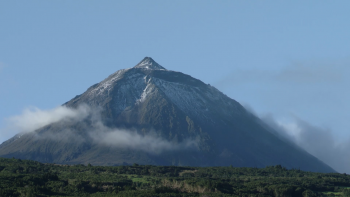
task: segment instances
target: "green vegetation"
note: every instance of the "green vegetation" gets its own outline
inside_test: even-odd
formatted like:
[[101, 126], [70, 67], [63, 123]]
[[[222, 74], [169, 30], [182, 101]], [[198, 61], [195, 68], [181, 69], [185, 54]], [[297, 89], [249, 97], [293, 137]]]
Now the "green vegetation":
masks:
[[305, 197], [316, 196], [350, 196], [350, 176], [345, 174], [331, 173], [317, 173], [301, 171], [297, 169], [288, 170], [279, 165], [262, 168], [207, 167], [187, 167], [138, 165], [128, 166], [97, 166], [44, 164], [34, 161], [15, 159], [8, 159], [0, 158], [0, 196], [24, 196], [28, 197], [37, 196], [118, 196], [168, 197], [178, 197], [182, 196], [199, 197], [258, 196], [273, 196], [278, 197], [301, 196]]

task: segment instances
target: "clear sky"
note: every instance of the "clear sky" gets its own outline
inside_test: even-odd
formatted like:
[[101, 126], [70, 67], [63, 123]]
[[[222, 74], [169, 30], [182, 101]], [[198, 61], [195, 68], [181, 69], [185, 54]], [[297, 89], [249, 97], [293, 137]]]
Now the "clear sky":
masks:
[[[297, 139], [302, 129], [303, 122], [332, 139], [321, 143], [333, 143], [332, 147], [345, 147], [350, 140], [350, 93], [349, 89], [350, 61], [350, 1], [344, 1], [233, 1], [208, 1], [204, 0], [178, 1], [121, 1], [12, 1], [0, 0], [0, 128], [5, 128], [9, 117], [21, 114], [24, 109], [34, 106], [44, 110], [59, 106], [119, 69], [132, 67], [145, 57], [149, 56], [166, 68], [188, 74], [216, 87], [227, 95], [252, 109], [260, 118], [268, 115]], [[0, 143], [12, 135], [0, 133]]]

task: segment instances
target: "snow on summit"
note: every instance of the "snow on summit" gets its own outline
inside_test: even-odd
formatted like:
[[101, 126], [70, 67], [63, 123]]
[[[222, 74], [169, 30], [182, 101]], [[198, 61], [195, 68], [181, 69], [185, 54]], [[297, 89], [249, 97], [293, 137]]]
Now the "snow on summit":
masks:
[[[241, 111], [236, 109], [238, 104], [233, 102], [219, 91], [212, 87], [204, 85], [201, 81], [181, 73], [174, 71], [167, 70], [156, 62], [150, 57], [146, 57], [132, 68], [119, 70], [95, 86], [85, 93], [87, 95], [87, 102], [97, 101], [101, 101], [101, 102], [109, 97], [115, 99], [114, 107], [115, 113], [119, 114], [128, 107], [134, 106], [144, 102], [148, 97], [152, 96], [154, 91], [158, 89], [181, 110], [196, 117], [207, 120], [211, 113], [215, 113], [216, 109], [210, 106], [214, 103], [226, 103], [227, 105], [224, 109], [217, 106], [221, 112], [230, 116]], [[157, 73], [155, 75], [153, 71]]]

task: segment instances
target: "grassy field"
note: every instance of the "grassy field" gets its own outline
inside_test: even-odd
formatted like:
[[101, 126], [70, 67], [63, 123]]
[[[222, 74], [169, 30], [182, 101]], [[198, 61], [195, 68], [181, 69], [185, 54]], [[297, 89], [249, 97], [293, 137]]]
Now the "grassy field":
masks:
[[73, 165], [69, 166], [49, 164], [43, 164], [38, 162], [25, 160], [0, 158], [0, 196], [29, 196], [112, 196], [175, 197], [209, 197], [243, 196], [250, 197], [285, 197], [336, 196], [350, 196], [350, 176], [346, 174], [332, 173], [317, 173], [307, 172], [296, 169], [287, 169], [279, 165], [262, 168], [207, 167], [187, 167], [138, 165], [128, 166], [95, 166]]

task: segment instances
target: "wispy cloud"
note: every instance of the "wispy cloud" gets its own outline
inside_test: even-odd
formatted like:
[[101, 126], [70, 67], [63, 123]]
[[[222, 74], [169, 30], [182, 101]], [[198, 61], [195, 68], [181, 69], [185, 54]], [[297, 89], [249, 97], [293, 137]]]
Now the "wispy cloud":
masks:
[[303, 84], [322, 83], [320, 84], [329, 83], [336, 83], [341, 82], [344, 77], [346, 76], [346, 72], [350, 72], [349, 71], [347, 64], [343, 63], [339, 64], [340, 63], [322, 63], [313, 62], [309, 63], [296, 63], [289, 66], [283, 69], [275, 75], [272, 79], [277, 81], [295, 83]]
[[[7, 127], [0, 130], [2, 137], [9, 137], [19, 133], [24, 133], [33, 132], [48, 125], [56, 123], [61, 125], [60, 126], [56, 133], [46, 132], [36, 137], [41, 138], [49, 138], [52, 140], [59, 140], [57, 141], [67, 140], [73, 143], [72, 139], [74, 139], [74, 143], [84, 142], [89, 139], [92, 143], [108, 146], [138, 150], [154, 154], [158, 154], [169, 151], [175, 151], [187, 149], [196, 149], [197, 145], [197, 139], [186, 139], [181, 142], [170, 141], [157, 135], [157, 132], [151, 130], [145, 134], [142, 134], [135, 129], [127, 129], [113, 128], [106, 126], [100, 116], [100, 109], [92, 109], [86, 105], [82, 105], [75, 109], [62, 106], [49, 110], [41, 110], [34, 107], [25, 109], [21, 115], [11, 117], [6, 120], [7, 124]], [[85, 136], [81, 137], [77, 137], [82, 129]], [[67, 125], [76, 125], [77, 127], [71, 127]]]
[[314, 83], [337, 83], [342, 81], [347, 75], [350, 71], [349, 66], [350, 62], [345, 62], [324, 63], [320, 62], [296, 62], [284, 67], [280, 69], [270, 70], [265, 69], [243, 70], [236, 70], [231, 73], [221, 80], [216, 83], [215, 82], [215, 86], [222, 87], [231, 86], [236, 84], [245, 83], [255, 83], [259, 82], [270, 83], [287, 83], [304, 84], [311, 85]]
[[261, 117], [266, 123], [276, 131], [279, 136], [282, 136], [298, 145], [308, 152], [327, 164], [329, 165], [337, 171], [343, 173], [350, 173], [350, 139], [347, 139], [341, 142], [337, 142], [334, 136], [334, 132], [328, 128], [316, 126], [309, 123], [297, 117], [287, 121], [285, 120], [281, 120], [277, 121], [272, 115], [266, 115]]
[[110, 146], [122, 148], [126, 148], [143, 151], [154, 154], [159, 154], [164, 152], [191, 149], [196, 149], [197, 145], [197, 139], [186, 139], [179, 143], [173, 142], [175, 141], [170, 141], [158, 136], [155, 132], [150, 132], [144, 135], [139, 133], [134, 129], [116, 129], [106, 127], [103, 125], [95, 126], [94, 129], [99, 132], [93, 132], [95, 131], [90, 132], [90, 137], [97, 143]]
[[21, 115], [11, 117], [6, 120], [7, 126], [7, 130], [10, 130], [16, 133], [31, 132], [50, 124], [64, 120], [68, 120], [79, 121], [87, 117], [90, 113], [90, 108], [84, 105], [82, 105], [75, 109], [68, 108], [64, 106], [62, 106], [49, 110], [41, 110], [35, 107], [31, 107], [24, 110]]

